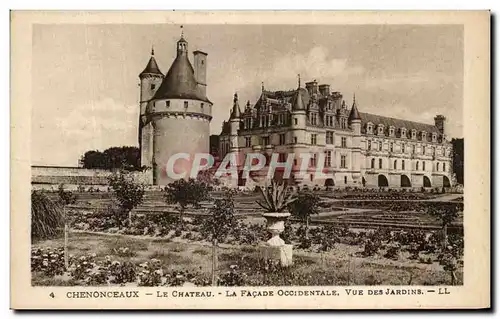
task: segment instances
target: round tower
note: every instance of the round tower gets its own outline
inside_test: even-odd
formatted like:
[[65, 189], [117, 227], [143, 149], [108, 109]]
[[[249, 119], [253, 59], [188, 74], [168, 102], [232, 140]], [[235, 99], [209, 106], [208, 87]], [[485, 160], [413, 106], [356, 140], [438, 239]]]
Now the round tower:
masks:
[[186, 173], [185, 178], [189, 177], [192, 161], [195, 153], [209, 153], [209, 138], [210, 132], [209, 128], [213, 103], [206, 97], [205, 90], [206, 84], [204, 80], [199, 81], [196, 76], [206, 76], [206, 53], [199, 51], [195, 54], [203, 57], [203, 63], [197, 63], [194, 67], [200, 67], [204, 69], [196, 71], [193, 67], [188, 57], [188, 43], [182, 35], [176, 44], [177, 52], [176, 57], [167, 73], [163, 78], [161, 84], [147, 104], [145, 111], [146, 118], [151, 122], [154, 129], [152, 150], [153, 184], [158, 185], [165, 185], [176, 179], [167, 169], [167, 163], [172, 156], [181, 153], [188, 153], [189, 159], [182, 156], [174, 162], [173, 173], [178, 174]]
[[301, 162], [300, 153], [307, 153], [307, 141], [306, 124], [307, 115], [306, 108], [310, 98], [308, 90], [301, 88], [300, 74], [298, 77], [298, 87], [293, 97], [292, 103], [291, 120], [292, 147], [294, 155], [294, 165], [292, 170], [293, 178], [297, 184], [301, 184], [304, 178], [299, 173], [302, 164]]
[[354, 183], [360, 183], [361, 173], [361, 119], [357, 106], [355, 95], [353, 97], [353, 103], [348, 119], [350, 125], [353, 132], [352, 141], [352, 177]]

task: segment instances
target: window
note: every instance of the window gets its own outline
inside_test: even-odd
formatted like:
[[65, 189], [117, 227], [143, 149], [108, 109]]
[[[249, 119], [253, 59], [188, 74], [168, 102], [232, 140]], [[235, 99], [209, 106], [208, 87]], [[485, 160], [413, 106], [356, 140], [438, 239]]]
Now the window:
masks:
[[426, 162], [424, 161], [423, 161], [422, 165], [422, 169], [424, 172], [426, 168], [425, 167]]
[[381, 135], [383, 134], [383, 129], [384, 131], [383, 125], [379, 125], [378, 128], [378, 134]]
[[344, 184], [347, 184], [347, 176], [344, 176]]
[[312, 167], [316, 167], [317, 163], [317, 155], [315, 152], [312, 156], [311, 161], [311, 165]]
[[313, 125], [317, 125], [317, 114], [315, 113], [310, 113], [310, 124]]
[[370, 150], [371, 150], [371, 141], [368, 141], [367, 144], [367, 149]]
[[329, 127], [333, 127], [334, 125], [334, 120], [332, 115], [326, 115], [325, 118], [325, 125]]
[[424, 154], [425, 156], [426, 152], [426, 146], [422, 146], [422, 154]]
[[346, 148], [347, 146], [347, 138], [345, 137], [341, 137], [341, 146], [342, 148]]
[[170, 107], [170, 101], [166, 101], [166, 107]]
[[184, 108], [188, 108], [188, 101], [184, 101]]
[[390, 152], [393, 152], [394, 150], [394, 146], [392, 142], [390, 144]]
[[379, 159], [379, 169], [382, 169], [383, 168], [383, 164], [382, 159]]
[[406, 128], [401, 128], [401, 136], [402, 138], [406, 138]]
[[419, 168], [419, 163], [417, 160], [416, 165], [416, 169], [418, 172]]
[[269, 136], [265, 136], [267, 137], [262, 137], [262, 142], [263, 146], [266, 146], [270, 144], [269, 141]]
[[279, 145], [284, 145], [285, 143], [285, 134], [280, 134], [279, 137]]
[[326, 134], [326, 144], [334, 144], [334, 132], [332, 131], [327, 131]]
[[311, 134], [311, 143], [312, 145], [316, 145], [317, 143], [317, 134]]
[[416, 130], [413, 129], [411, 132], [411, 137], [412, 139], [416, 139]]
[[383, 146], [382, 142], [379, 142], [379, 150], [382, 151], [383, 150]]
[[341, 118], [341, 128], [343, 129], [347, 129], [347, 119], [345, 118]]
[[367, 126], [367, 130], [368, 134], [372, 134], [373, 132], [373, 127], [371, 123], [368, 123]]
[[436, 170], [439, 171], [440, 167], [440, 163], [435, 164], [437, 165]]
[[203, 109], [204, 105], [204, 103], [202, 103], [200, 104], [202, 109]]
[[245, 147], [251, 147], [251, 137], [245, 137]]
[[155, 90], [156, 86], [155, 84], [151, 84], [151, 90]]
[[325, 167], [330, 167], [331, 165], [331, 151], [326, 151], [325, 154]]
[[434, 133], [432, 135], [432, 142], [436, 142], [437, 140], [437, 135], [438, 134]]
[[405, 170], [405, 160], [402, 160], [402, 170]]
[[346, 164], [346, 155], [341, 155], [341, 168], [345, 168], [347, 167]]
[[397, 160], [394, 160], [393, 168], [396, 169], [397, 169]]
[[284, 123], [284, 114], [279, 114], [278, 117], [278, 125], [283, 125]]
[[244, 128], [246, 129], [250, 129], [251, 127], [251, 118], [245, 118], [244, 123]]
[[406, 151], [406, 145], [403, 143], [401, 147], [402, 149], [402, 153], [405, 153]]
[[298, 119], [296, 118], [294, 118], [294, 124], [297, 125], [298, 123]]
[[390, 136], [393, 136], [394, 134], [394, 129], [392, 126], [389, 128], [389, 132]]
[[416, 150], [416, 149], [415, 145], [412, 145], [412, 153], [415, 154]]
[[286, 162], [286, 155], [288, 154], [284, 153], [279, 153], [278, 158], [278, 162]]
[[293, 137], [294, 143], [295, 144], [297, 144], [298, 140], [296, 136]]
[[446, 171], [446, 163], [443, 163], [443, 171]]
[[371, 168], [375, 168], [375, 158], [372, 158], [371, 161]]

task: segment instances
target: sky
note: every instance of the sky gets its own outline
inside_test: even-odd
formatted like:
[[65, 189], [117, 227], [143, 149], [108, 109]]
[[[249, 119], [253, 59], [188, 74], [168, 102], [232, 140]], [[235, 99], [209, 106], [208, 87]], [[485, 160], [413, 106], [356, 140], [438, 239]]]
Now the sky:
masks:
[[[220, 134], [222, 121], [227, 120], [232, 104], [233, 95], [237, 91], [241, 107], [248, 101], [255, 104], [260, 94], [262, 81], [266, 90], [288, 90], [297, 88], [297, 74], [301, 75], [302, 83], [315, 80], [320, 84], [330, 84], [331, 91], [341, 92], [350, 107], [355, 92], [359, 111], [433, 124], [434, 115], [443, 114], [447, 117], [446, 128], [448, 137], [463, 137], [463, 27], [456, 25], [222, 25], [184, 25], [184, 37], [188, 41], [191, 62], [194, 49], [208, 53], [207, 68], [207, 96], [214, 103], [210, 134]], [[180, 26], [171, 24], [137, 25], [126, 24], [102, 25], [33, 25], [32, 58], [32, 165], [76, 166], [80, 157], [88, 150], [103, 150], [112, 146], [138, 146], [139, 82], [138, 74], [146, 67], [153, 44], [156, 59], [163, 74], [167, 72], [176, 54], [176, 42], [180, 36]]]

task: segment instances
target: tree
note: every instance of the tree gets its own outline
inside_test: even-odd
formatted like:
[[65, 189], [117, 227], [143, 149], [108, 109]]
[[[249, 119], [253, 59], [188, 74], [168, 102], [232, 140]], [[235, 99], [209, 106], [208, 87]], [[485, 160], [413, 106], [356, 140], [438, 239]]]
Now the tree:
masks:
[[427, 206], [427, 211], [430, 215], [435, 217], [439, 219], [441, 223], [442, 227], [443, 236], [442, 243], [443, 251], [445, 251], [447, 247], [448, 240], [447, 235], [447, 228], [458, 216], [460, 209], [460, 205], [457, 203], [442, 202], [442, 203], [437, 202], [435, 203], [429, 203]]
[[31, 235], [32, 239], [46, 239], [55, 237], [60, 234], [61, 230], [64, 225], [64, 217], [59, 206], [48, 198], [47, 195], [40, 191], [33, 190], [31, 193]]
[[228, 191], [223, 198], [215, 200], [214, 206], [209, 210], [210, 216], [205, 220], [201, 226], [201, 233], [208, 235], [212, 242], [212, 285], [217, 285], [216, 275], [217, 269], [217, 255], [218, 243], [223, 241], [227, 237], [231, 230], [237, 226], [237, 220], [234, 211], [234, 191]]
[[135, 182], [132, 175], [123, 171], [119, 171], [112, 174], [108, 178], [110, 186], [119, 203], [120, 211], [120, 215], [119, 222], [122, 224], [124, 217], [128, 215], [128, 224], [131, 225], [132, 218], [131, 211], [136, 207], [142, 203], [145, 191], [143, 184]]
[[305, 237], [308, 237], [309, 224], [311, 215], [319, 214], [319, 209], [320, 197], [312, 192], [305, 190], [301, 190], [297, 196], [297, 199], [288, 206], [291, 215], [302, 220], [306, 226], [306, 230]]
[[209, 199], [210, 186], [204, 182], [190, 178], [189, 180], [181, 179], [177, 180], [167, 185], [165, 189], [165, 199], [168, 204], [177, 204], [179, 207], [179, 215], [181, 230], [184, 226], [184, 221], [183, 217], [185, 211], [188, 206], [191, 206], [195, 208], [199, 208], [201, 202]]
[[67, 213], [67, 205], [74, 204], [76, 201], [76, 196], [70, 191], [64, 191], [64, 184], [59, 184], [58, 191], [59, 201], [63, 208], [64, 230], [64, 256], [65, 268], [68, 269], [69, 267], [69, 255], [68, 246], [69, 234], [70, 222], [69, 217]]
[[119, 169], [136, 170], [141, 169], [140, 164], [140, 151], [137, 147], [125, 146], [120, 147], [111, 147], [102, 152], [95, 150], [87, 151], [82, 157], [81, 161], [84, 168], [110, 169]]

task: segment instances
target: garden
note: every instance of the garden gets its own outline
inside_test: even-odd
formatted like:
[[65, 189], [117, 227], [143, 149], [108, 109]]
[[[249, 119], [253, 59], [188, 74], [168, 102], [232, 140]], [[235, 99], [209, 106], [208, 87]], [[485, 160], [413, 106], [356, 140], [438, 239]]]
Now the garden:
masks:
[[[230, 192], [215, 198], [207, 185], [195, 180], [171, 183], [164, 192], [165, 205], [176, 205], [177, 215], [160, 212], [134, 213], [134, 209], [143, 202], [145, 193], [141, 185], [136, 185], [124, 175], [117, 174], [111, 182], [113, 202], [104, 208], [81, 210], [69, 208], [79, 200], [61, 186], [56, 200], [37, 190], [32, 193], [32, 285], [90, 285], [181, 286], [185, 285], [204, 286], [208, 285], [229, 286], [286, 285], [412, 285], [463, 284], [463, 233], [446, 230], [460, 218], [461, 203], [445, 203], [419, 206], [420, 214], [442, 226], [437, 229], [405, 229], [394, 227], [365, 228], [317, 223], [311, 223], [328, 206], [315, 192], [303, 191], [294, 194], [281, 194], [278, 187], [269, 193], [293, 199], [278, 209], [290, 211], [292, 216], [286, 222], [280, 238], [294, 247], [294, 263], [286, 268], [275, 261], [263, 259], [259, 248], [270, 236], [261, 217], [238, 214], [235, 209], [241, 198]], [[405, 222], [414, 222], [406, 216], [394, 216], [389, 213], [379, 213], [383, 219], [401, 219]], [[189, 214], [207, 202], [211, 203], [210, 208], [203, 208], [203, 214]]]

